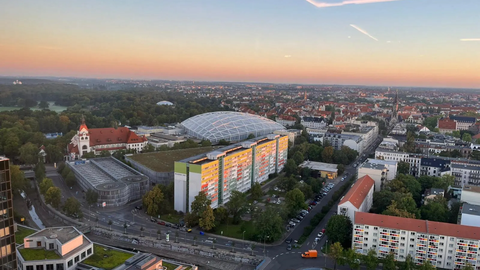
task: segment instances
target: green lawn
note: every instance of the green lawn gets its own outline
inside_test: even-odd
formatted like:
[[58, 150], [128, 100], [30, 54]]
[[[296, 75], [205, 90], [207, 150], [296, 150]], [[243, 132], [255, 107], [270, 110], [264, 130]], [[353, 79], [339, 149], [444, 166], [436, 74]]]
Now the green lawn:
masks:
[[51, 259], [51, 260], [55, 259], [59, 259], [62, 257], [55, 253], [54, 251], [41, 249], [27, 248], [29, 249], [23, 248], [19, 249], [18, 249], [22, 256], [26, 261], [39, 260]]
[[174, 170], [174, 162], [179, 161], [186, 158], [205, 153], [212, 151], [215, 147], [202, 147], [196, 148], [174, 150], [157, 152], [140, 154], [133, 155], [129, 157], [133, 160], [155, 171], [160, 172], [170, 172]]
[[161, 217], [160, 219], [171, 223], [178, 224], [179, 224], [180, 219], [184, 218], [183, 217], [182, 215], [174, 214], [165, 214], [160, 216]]
[[108, 270], [113, 269], [122, 264], [128, 259], [134, 255], [134, 254], [129, 253], [107, 248], [103, 246], [97, 245], [94, 244], [94, 254], [82, 262], [84, 263], [98, 268], [102, 268]]
[[23, 244], [24, 241], [23, 241], [25, 237], [32, 234], [36, 232], [35, 230], [30, 229], [18, 226], [17, 228], [17, 232], [15, 232], [16, 243], [19, 244]]
[[167, 268], [167, 270], [173, 270], [179, 267], [179, 265], [175, 265], [170, 263], [164, 262], [162, 262], [162, 266], [168, 267]]
[[211, 232], [218, 235], [222, 235], [221, 233], [223, 230], [223, 235], [225, 236], [234, 238], [239, 239], [243, 239], [243, 231], [245, 231], [245, 240], [250, 240], [253, 238], [255, 231], [253, 221], [243, 221], [239, 224], [231, 224], [231, 221], [229, 221], [229, 224], [222, 224], [214, 228], [214, 231]]

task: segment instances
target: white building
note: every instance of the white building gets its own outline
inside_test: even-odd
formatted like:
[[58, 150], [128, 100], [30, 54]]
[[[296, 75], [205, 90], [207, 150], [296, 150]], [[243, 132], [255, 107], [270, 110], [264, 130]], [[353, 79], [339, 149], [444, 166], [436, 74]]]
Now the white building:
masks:
[[461, 197], [461, 201], [464, 202], [475, 205], [480, 205], [480, 187], [472, 186], [465, 186], [462, 188]]
[[387, 173], [386, 180], [389, 181], [394, 179], [397, 175], [397, 161], [393, 161], [377, 159], [367, 159], [366, 164], [368, 161], [368, 163], [384, 165], [387, 169]]
[[392, 151], [392, 150], [381, 148], [377, 148], [375, 152], [375, 158], [378, 159], [382, 159], [388, 161], [394, 161], [398, 162], [401, 161], [409, 163], [410, 174], [414, 176], [419, 176], [420, 171], [421, 155], [411, 154], [403, 152]]
[[346, 146], [356, 151], [360, 154], [361, 154], [366, 147], [365, 148], [364, 142], [361, 136], [356, 135], [352, 135], [340, 133], [332, 133], [328, 132], [324, 134], [322, 143], [325, 144], [326, 141], [337, 150], [339, 150], [344, 146]]
[[366, 175], [356, 181], [352, 186], [348, 193], [343, 197], [338, 205], [337, 210], [337, 215], [344, 215], [349, 217], [352, 222], [354, 219], [355, 212], [367, 212], [371, 209], [373, 202], [373, 195], [375, 182], [372, 178]]
[[480, 228], [476, 227], [414, 219], [368, 213], [361, 212], [357, 212], [353, 223], [352, 244], [352, 249], [361, 254], [366, 255], [370, 249], [376, 250], [378, 257], [383, 258], [392, 252], [396, 261], [405, 261], [408, 255], [412, 257], [415, 263], [420, 264], [427, 260], [434, 266], [438, 268], [453, 269], [465, 267], [467, 263], [471, 264], [475, 270], [480, 266], [479, 244], [480, 246]]
[[[76, 269], [77, 265], [89, 257], [93, 255], [93, 244], [89, 239], [73, 226], [68, 226], [64, 227], [53, 227], [44, 229], [24, 238], [24, 244], [17, 247], [18, 269], [25, 270], [71, 270]], [[39, 260], [35, 259], [42, 254], [48, 254], [48, 258]]]
[[480, 227], [480, 206], [467, 203], [463, 203], [461, 210], [461, 219], [460, 224], [463, 225], [471, 226]]
[[311, 117], [303, 116], [301, 119], [301, 125], [305, 127], [305, 128], [320, 129], [324, 128], [327, 126], [327, 122], [324, 118], [318, 117]]
[[455, 184], [458, 186], [472, 185], [476, 185], [476, 186], [480, 185], [480, 166], [478, 166], [467, 164], [460, 164], [452, 163], [450, 167], [451, 167], [451, 174], [456, 177], [455, 178]]
[[357, 174], [358, 179], [368, 175], [370, 177], [374, 180], [375, 184], [375, 191], [379, 191], [384, 188], [383, 187], [385, 183], [386, 185], [388, 171], [387, 167], [383, 164], [372, 163], [368, 162], [365, 162], [359, 166]]

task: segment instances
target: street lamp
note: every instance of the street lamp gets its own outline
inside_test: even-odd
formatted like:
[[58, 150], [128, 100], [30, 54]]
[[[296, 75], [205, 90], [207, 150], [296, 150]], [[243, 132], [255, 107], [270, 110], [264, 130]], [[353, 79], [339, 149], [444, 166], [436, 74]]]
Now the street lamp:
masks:
[[244, 235], [246, 231], [243, 231], [242, 236], [243, 234], [243, 242], [244, 240]]

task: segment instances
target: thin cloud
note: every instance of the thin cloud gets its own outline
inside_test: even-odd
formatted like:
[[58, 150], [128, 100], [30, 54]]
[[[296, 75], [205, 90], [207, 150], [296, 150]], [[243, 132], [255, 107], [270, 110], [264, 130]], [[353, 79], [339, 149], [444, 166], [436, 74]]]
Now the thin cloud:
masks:
[[286, 55], [283, 57], [287, 58], [291, 58], [293, 56], [289, 55]]
[[376, 41], [377, 41], [379, 40], [368, 33], [368, 32], [355, 25], [351, 24], [349, 25], [354, 28], [363, 34], [367, 36]]
[[341, 6], [352, 4], [367, 4], [376, 3], [387, 2], [400, 1], [398, 0], [346, 0], [336, 3], [330, 3], [322, 2], [314, 0], [305, 0], [318, 8], [336, 7]]
[[37, 48], [48, 50], [62, 50], [62, 49], [61, 47], [47, 46], [40, 46]]
[[469, 39], [460, 39], [460, 41], [468, 42], [469, 41], [480, 41], [480, 38], [471, 38]]

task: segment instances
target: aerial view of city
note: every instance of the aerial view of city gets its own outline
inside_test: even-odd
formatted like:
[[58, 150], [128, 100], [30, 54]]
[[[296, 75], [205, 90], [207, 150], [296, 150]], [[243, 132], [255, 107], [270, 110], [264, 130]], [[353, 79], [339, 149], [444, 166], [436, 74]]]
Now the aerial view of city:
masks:
[[0, 161], [0, 270], [385, 270], [480, 269], [480, 20], [480, 1], [424, 0], [192, 0], [90, 1], [0, 1]]

